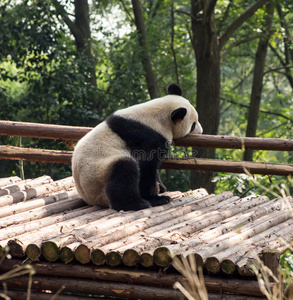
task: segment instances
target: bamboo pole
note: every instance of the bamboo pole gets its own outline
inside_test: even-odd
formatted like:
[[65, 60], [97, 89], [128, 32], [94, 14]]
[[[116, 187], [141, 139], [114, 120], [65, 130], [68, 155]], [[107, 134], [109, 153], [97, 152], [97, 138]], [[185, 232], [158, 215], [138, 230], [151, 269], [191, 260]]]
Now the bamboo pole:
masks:
[[171, 264], [172, 260], [172, 256], [168, 248], [166, 247], [160, 247], [156, 249], [155, 250], [153, 256], [154, 263], [158, 266], [161, 267], [165, 267]]
[[95, 250], [91, 251], [91, 260], [94, 264], [99, 266], [104, 265], [105, 261], [105, 254], [102, 250], [98, 249], [93, 249]]
[[[201, 202], [200, 208], [198, 205], [200, 202], [195, 205], [186, 205], [187, 210], [184, 209], [183, 215], [161, 224], [156, 225], [136, 234], [106, 245], [101, 248], [105, 251], [112, 250], [114, 249], [123, 252], [129, 248], [133, 248], [139, 252], [145, 251], [145, 245], [147, 245], [149, 250], [160, 246], [177, 243], [176, 241], [180, 242], [183, 238], [177, 231], [178, 228], [184, 227], [192, 220], [201, 216], [206, 216], [206, 214], [211, 212], [211, 210], [216, 210], [223, 206], [226, 206], [235, 201], [239, 197], [231, 197], [232, 193], [222, 193], [222, 194], [210, 196]], [[207, 206], [212, 203], [215, 203], [211, 206]]]
[[[269, 199], [265, 196], [261, 196], [255, 199], [255, 203], [259, 203], [258, 207], [255, 211], [255, 206], [250, 207], [252, 208], [245, 209], [241, 212], [226, 219], [224, 224], [221, 222], [216, 223], [209, 226], [200, 231], [200, 233], [196, 234], [191, 240], [195, 239], [198, 244], [208, 243], [210, 241], [228, 232], [234, 231], [238, 229], [240, 230], [246, 223], [252, 222], [260, 217], [281, 209], [282, 203], [282, 199], [273, 200], [269, 201]], [[250, 201], [247, 202], [250, 203]]]
[[65, 246], [66, 247], [62, 247], [59, 251], [59, 257], [62, 262], [66, 264], [68, 264], [72, 262], [75, 258], [74, 253], [69, 247]]
[[122, 258], [123, 264], [129, 267], [132, 267], [137, 266], [140, 260], [140, 256], [138, 252], [133, 249], [127, 249], [123, 254]]
[[[77, 198], [72, 200], [64, 200], [60, 203], [54, 203], [47, 206], [46, 207], [47, 210], [40, 220], [34, 220], [30, 222], [25, 223], [20, 216], [19, 224], [0, 229], [0, 239], [7, 239], [29, 232], [54, 224], [58, 221], [64, 221], [76, 216], [82, 215], [93, 210], [91, 206], [89, 209], [75, 210], [77, 211], [72, 212], [68, 210], [73, 210], [84, 207], [84, 203], [82, 199]], [[55, 215], [49, 218], [45, 218], [45, 216], [50, 216]]]
[[35, 244], [31, 244], [27, 245], [27, 246], [25, 250], [25, 252], [29, 259], [34, 262], [39, 260], [39, 259], [41, 255], [41, 251], [40, 247], [39, 247]]
[[88, 132], [93, 128], [87, 127], [68, 126], [62, 125], [55, 125], [36, 123], [19, 122], [7, 121], [0, 121], [0, 135], [13, 136], [20, 136], [36, 138], [56, 139], [67, 140], [78, 140]]
[[[265, 266], [269, 268], [272, 272], [275, 277], [277, 278], [279, 274], [280, 258], [281, 253], [277, 250], [273, 249], [263, 249], [260, 255], [260, 257]], [[270, 277], [269, 275], [269, 280], [272, 282], [274, 282], [274, 280], [271, 275]]]
[[244, 168], [248, 169], [248, 172], [252, 174], [275, 175], [281, 175], [286, 176], [293, 175], [293, 164], [283, 164], [263, 163], [255, 162], [233, 161], [218, 160], [216, 159], [194, 158], [188, 159], [165, 159], [162, 163], [160, 168], [164, 169], [187, 170], [219, 172], [241, 173], [245, 173]]
[[33, 188], [37, 186], [41, 185], [45, 183], [52, 183], [53, 181], [50, 176], [47, 176], [45, 175], [35, 179], [21, 180], [16, 182], [9, 185], [3, 186], [0, 190], [0, 197], [3, 196], [15, 193], [20, 191], [30, 189], [28, 188]]
[[83, 264], [86, 264], [90, 262], [91, 261], [90, 250], [87, 246], [83, 244], [79, 244], [76, 248], [74, 252], [74, 256], [76, 260]]
[[244, 258], [239, 261], [238, 260], [237, 267], [237, 272], [238, 272], [240, 276], [247, 277], [251, 277], [256, 275], [251, 267], [253, 265], [257, 267], [259, 266], [258, 262], [255, 258], [245, 257]]
[[236, 233], [232, 232], [225, 234], [222, 236], [213, 240], [213, 242], [208, 244], [205, 246], [194, 247], [193, 251], [202, 256], [204, 260], [208, 258], [216, 255], [218, 257], [219, 253], [224, 250], [236, 245], [236, 244], [241, 242], [257, 234], [266, 230], [267, 229], [280, 223], [288, 220], [291, 216], [289, 212], [281, 212], [272, 216], [265, 216], [260, 218], [259, 221], [252, 225], [250, 224], [247, 225], [247, 228], [242, 228], [240, 233]]
[[175, 140], [175, 146], [194, 147], [217, 148], [240, 149], [263, 150], [286, 151], [293, 151], [293, 140], [289, 139], [266, 138], [246, 137], [236, 137], [226, 136], [216, 135], [218, 136], [204, 135], [205, 134], [199, 135], [191, 134], [183, 138]]
[[[56, 296], [54, 296], [58, 294], [53, 293], [50, 291], [43, 291], [38, 292], [32, 291], [31, 290], [29, 300], [50, 300], [54, 299], [61, 300], [89, 300], [89, 297], [80, 295], [76, 296], [72, 294], [71, 295], [59, 294]], [[16, 290], [11, 290], [9, 289], [5, 295], [9, 297], [8, 299], [27, 300], [27, 290], [18, 291]], [[113, 298], [104, 298], [104, 297], [101, 299], [106, 300], [113, 300]]]
[[[85, 279], [90, 279], [95, 282], [99, 281], [104, 282], [111, 282], [131, 283], [135, 285], [140, 285], [158, 287], [163, 287], [168, 289], [173, 288], [174, 282], [186, 282], [183, 276], [177, 273], [170, 272], [161, 274], [157, 271], [149, 270], [122, 269], [118, 268], [104, 267], [94, 268], [88, 265], [81, 265], [75, 264], [65, 265], [61, 263], [50, 263], [40, 262], [32, 265], [37, 275], [46, 275], [50, 277], [60, 277], [68, 279], [66, 280]], [[231, 293], [250, 296], [263, 296], [259, 288], [258, 284], [255, 280], [229, 279], [205, 276], [205, 282], [208, 292], [217, 293]], [[6, 259], [0, 266], [0, 271], [4, 273], [24, 264], [23, 260], [13, 259]]]
[[14, 177], [2, 178], [0, 180], [0, 189], [5, 189], [6, 186], [9, 186], [17, 183], [21, 181], [21, 178], [17, 176], [12, 176]]
[[13, 257], [17, 257], [22, 258], [24, 255], [23, 247], [19, 240], [11, 240], [9, 241], [8, 241], [7, 245], [9, 248], [9, 254]]
[[208, 270], [209, 274], [215, 274], [219, 273], [220, 269], [220, 263], [217, 257], [214, 257], [213, 256], [206, 258], [206, 259], [203, 266], [204, 266], [204, 268]]
[[[59, 235], [61, 231], [62, 232], [70, 232], [74, 226], [79, 226], [82, 224], [86, 224], [90, 222], [99, 218], [103, 218], [106, 215], [110, 215], [114, 211], [110, 209], [101, 209], [85, 215], [82, 211], [80, 215], [70, 219], [64, 219], [64, 221], [58, 222], [54, 224], [47, 226], [43, 228], [16, 236], [18, 240], [20, 240], [25, 249], [29, 244], [35, 244], [39, 247], [41, 246], [42, 242]], [[5, 247], [9, 240], [0, 240], [0, 245]], [[72, 242], [74, 242], [76, 237], [74, 237]]]
[[[182, 294], [178, 290], [155, 287], [142, 286], [117, 282], [102, 282], [76, 278], [73, 282], [65, 278], [52, 277], [48, 276], [34, 275], [32, 283], [32, 290], [37, 291], [46, 290], [50, 290], [54, 292], [58, 291], [62, 287], [64, 287], [63, 292], [78, 293], [85, 294], [89, 293], [93, 295], [103, 295], [107, 297], [116, 297], [132, 299], [143, 299], [148, 300], [150, 299], [159, 300], [163, 299], [178, 300]], [[19, 276], [17, 279], [17, 285], [19, 289], [27, 289], [29, 278], [28, 276]], [[14, 286], [15, 279], [8, 279], [4, 281], [7, 285], [8, 289]]]
[[[31, 230], [30, 232], [34, 232], [33, 230], [37, 231], [46, 226], [48, 226], [62, 220], [63, 222], [82, 215], [92, 212], [94, 207], [87, 207], [89, 208], [79, 209], [67, 213], [65, 209], [62, 215], [58, 215], [50, 218], [46, 218], [38, 222], [34, 221], [28, 226], [20, 224], [21, 229], [25, 229], [30, 228]], [[41, 254], [41, 248], [40, 250], [41, 242], [39, 239], [37, 243], [33, 238], [31, 242], [35, 242], [36, 244], [31, 243], [27, 245], [25, 251], [29, 258], [33, 261], [37, 261]], [[64, 248], [62, 251], [62, 256], [61, 260], [63, 261], [63, 257], [65, 263], [68, 263], [70, 255]], [[13, 236], [21, 234], [23, 232], [15, 232], [13, 235], [14, 229], [18, 230], [18, 227], [11, 227], [11, 231], [9, 226], [8, 230], [10, 239]], [[7, 239], [8, 237], [7, 231], [3, 232], [6, 234], [2, 234], [0, 229], [0, 238], [3, 237]], [[69, 204], [65, 201], [63, 207]], [[71, 210], [73, 207], [71, 204]], [[27, 244], [24, 244], [24, 248], [25, 246]]]
[[[241, 173], [245, 173], [244, 168], [245, 168], [252, 174], [275, 175], [289, 176], [293, 174], [293, 165], [289, 164], [264, 163], [256, 162], [232, 161], [224, 161], [215, 159], [197, 158], [192, 158], [187, 159], [166, 158], [161, 165], [162, 169], [188, 170], [203, 171], [220, 172]], [[72, 151], [48, 150], [42, 149], [22, 148], [10, 146], [0, 146], [0, 159], [24, 160], [45, 162], [52, 163], [60, 163], [71, 164]]]
[[152, 255], [149, 253], [145, 252], [140, 255], [140, 260], [139, 262], [143, 267], [148, 268], [152, 267], [154, 263], [153, 260], [153, 255]]
[[72, 177], [68, 177], [68, 178], [63, 179], [50, 183], [44, 184], [31, 188], [22, 191], [11, 193], [13, 194], [2, 196], [0, 198], [0, 206], [4, 206], [9, 205], [23, 201], [26, 201], [38, 197], [36, 196], [41, 196], [61, 190], [66, 189], [68, 189], [75, 186], [74, 185], [73, 179]]
[[[117, 230], [120, 230], [126, 234], [130, 235], [129, 226], [131, 223], [133, 228], [136, 224], [140, 224], [151, 216], [149, 223], [156, 217], [155, 221], [159, 222], [158, 218], [161, 216], [161, 224], [164, 220], [163, 218], [170, 219], [169, 208], [181, 206], [186, 201], [192, 202], [202, 195], [201, 191], [198, 195], [197, 191], [195, 196], [190, 196], [172, 201], [170, 203], [163, 206], [152, 207], [144, 210], [129, 212], [117, 212], [113, 210], [108, 210], [110, 215], [109, 217], [105, 216], [90, 223], [90, 227], [87, 222], [77, 228], [77, 225], [72, 232], [62, 234], [52, 239], [56, 244], [64, 246], [75, 242], [76, 238], [77, 237], [87, 241], [89, 247], [101, 247], [100, 243], [96, 243], [95, 239], [99, 239], [106, 234], [114, 240], [117, 235]], [[127, 224], [127, 232], [125, 229], [125, 224]]]
[[[123, 212], [116, 212], [113, 214], [114, 210], [107, 210], [110, 215], [109, 217], [105, 216], [101, 219], [91, 223], [91, 227], [88, 226], [88, 216], [86, 219], [85, 225], [81, 226], [72, 232], [68, 234], [65, 233], [60, 235], [55, 238], [47, 238], [56, 245], [60, 245], [67, 246], [74, 251], [75, 247], [69, 243], [75, 243], [76, 239], [80, 239], [82, 243], [86, 242], [89, 247], [91, 247], [91, 243], [87, 243], [85, 239], [86, 237], [90, 237], [93, 235], [97, 236], [97, 232], [104, 232], [104, 230], [109, 229], [116, 226], [124, 228], [124, 225], [120, 225], [130, 221], [135, 221], [140, 218], [140, 221], [145, 220], [150, 216], [154, 214], [156, 215], [160, 215], [162, 211], [167, 209], [167, 207], [178, 206], [182, 205], [182, 203], [185, 203], [189, 198], [189, 202], [197, 201], [199, 197], [206, 194], [206, 190], [201, 189], [193, 191], [193, 194], [182, 199], [175, 199], [174, 202], [167, 205], [163, 207], [154, 207], [143, 211], [133, 212], [132, 213], [128, 212], [127, 213]], [[108, 258], [112, 255], [116, 259], [116, 254], [110, 254], [106, 259], [106, 263], [112, 263], [112, 259]], [[38, 232], [38, 238], [42, 237], [42, 230]], [[46, 227], [46, 234], [48, 231], [51, 236], [52, 234], [52, 229], [48, 230]], [[82, 262], [83, 258], [75, 256], [78, 261]], [[24, 236], [18, 238], [25, 244]], [[54, 224], [59, 226], [53, 229], [56, 231], [62, 225]], [[206, 205], [212, 201], [208, 200], [205, 200]], [[200, 207], [200, 205], [196, 203], [196, 207]], [[66, 227], [71, 226], [67, 222]], [[65, 231], [63, 224], [62, 226], [62, 230]], [[85, 259], [87, 262], [88, 258], [88, 254]], [[230, 195], [230, 192], [224, 194]], [[96, 220], [97, 218], [96, 214], [95, 216]], [[85, 228], [85, 234], [83, 228]]]
[[253, 258], [261, 253], [262, 249], [265, 247], [272, 249], [281, 250], [283, 245], [293, 240], [293, 219], [288, 219], [290, 220], [285, 221], [254, 236], [246, 240], [242, 243], [229, 248], [217, 254], [217, 258], [223, 263], [227, 265], [222, 268], [224, 273], [229, 274], [229, 269], [227, 272], [227, 268], [233, 268], [237, 268], [242, 272], [242, 268], [246, 261], [247, 262], [249, 258]]
[[43, 242], [41, 246], [41, 252], [43, 256], [47, 261], [51, 262], [55, 262], [59, 257], [59, 250], [55, 243], [48, 241], [47, 242]]
[[[60, 193], [60, 191], [51, 194], [51, 196], [44, 197], [36, 199], [32, 198], [31, 201], [29, 201], [19, 202], [13, 205], [2, 207], [0, 211], [0, 218], [5, 218], [18, 214], [26, 212], [42, 207], [46, 206], [46, 208], [48, 207], [50, 213], [50, 211], [53, 206], [53, 211], [56, 204], [54, 206], [54, 203], [58, 202], [62, 202], [67, 200], [78, 199], [82, 200], [81, 199], [75, 188], [72, 190], [64, 191]], [[85, 206], [85, 203], [81, 201], [79, 202], [84, 204]], [[21, 218], [19, 222], [22, 222]]]
[[[223, 136], [198, 135], [193, 134], [183, 138], [175, 140], [175, 146], [194, 147], [220, 148], [241, 149], [244, 147], [248, 149], [259, 150], [293, 151], [293, 141], [288, 139], [266, 138], [237, 137]], [[0, 121], [0, 135], [13, 136], [20, 136], [41, 138], [54, 139], [69, 140], [71, 141], [78, 140], [91, 130], [93, 128], [87, 127], [66, 126], [60, 125], [50, 125], [46, 124], [30, 123], [6, 121]]]
[[112, 267], [116, 267], [120, 265], [122, 261], [122, 256], [119, 252], [115, 251], [110, 251], [112, 252], [108, 252], [105, 256], [105, 260], [107, 265]]
[[[22, 223], [27, 223], [32, 221], [39, 220], [52, 214], [61, 213], [69, 209], [73, 209], [79, 202], [81, 206], [82, 204], [78, 194], [76, 194], [76, 191], [69, 191], [66, 193], [57, 194], [54, 196], [50, 196], [33, 200], [37, 203], [32, 203], [36, 208], [25, 210], [27, 211], [19, 212], [14, 215], [10, 215], [1, 219], [1, 223], [0, 228], [4, 228], [7, 227], [6, 231], [10, 231], [9, 226], [16, 225], [22, 226], [21, 222]], [[98, 209], [96, 208], [90, 208], [88, 212], [96, 211]], [[44, 223], [45, 225], [47, 220], [41, 220], [40, 224]], [[0, 235], [5, 231], [4, 229], [0, 229]], [[30, 208], [30, 205], [25, 207]]]
[[35, 161], [51, 163], [60, 163], [71, 164], [72, 152], [73, 151], [50, 150], [45, 149], [23, 148], [12, 146], [6, 146], [0, 145], [0, 159], [21, 160], [31, 161]]
[[[169, 209], [164, 213], [160, 212], [151, 214], [151, 218], [142, 218], [137, 221], [133, 221], [127, 224], [127, 230], [125, 230], [125, 226], [123, 225], [115, 229], [115, 231], [111, 232], [98, 236], [96, 235], [94, 240], [89, 241], [89, 247], [100, 247], [108, 244], [122, 239], [130, 236], [134, 234], [155, 226], [161, 224], [164, 226], [164, 223], [170, 220], [174, 220], [178, 217], [183, 216], [186, 212], [185, 207], [177, 208], [176, 205], [180, 206], [180, 202], [176, 203], [174, 202], [175, 208], [171, 210]], [[193, 210], [203, 208], [213, 203], [222, 197], [221, 193], [220, 195], [205, 198], [200, 201], [200, 199], [195, 201], [193, 204], [192, 200], [190, 205], [193, 205]], [[81, 235], [88, 235], [89, 233], [88, 228], [86, 233], [81, 231]], [[147, 210], [152, 211], [156, 208], [155, 207], [151, 208]], [[229, 192], [223, 195], [229, 195], [233, 194]], [[171, 201], [168, 206], [164, 205], [164, 207], [167, 207], [173, 203]], [[187, 199], [188, 197], [184, 198]]]
[[[248, 208], [259, 205], [259, 203], [267, 202], [269, 199], [266, 197], [261, 197], [254, 199], [254, 201], [247, 201], [232, 208], [228, 210], [224, 209], [205, 214], [197, 218], [194, 218], [190, 224], [183, 226], [177, 230], [178, 235], [187, 236], [200, 230], [203, 229], [212, 224], [216, 224], [222, 220], [226, 218], [240, 213]], [[202, 241], [200, 241], [196, 238], [189, 238], [184, 241], [177, 244], [166, 246], [171, 252], [173, 256], [183, 254], [187, 255], [191, 253], [196, 253], [201, 256], [202, 256], [204, 261], [208, 257], [212, 257], [216, 248], [218, 247], [217, 243], [213, 242], [212, 245], [214, 245], [214, 249], [215, 250], [211, 251], [211, 244], [206, 243], [202, 245]], [[205, 244], [207, 248], [206, 253], [209, 252], [209, 255], [202, 254], [198, 249], [204, 248]], [[169, 258], [170, 257], [166, 256], [166, 267], [168, 264]], [[168, 234], [162, 237], [167, 238]], [[175, 233], [171, 231], [170, 235]], [[200, 247], [197, 245], [201, 245]]]

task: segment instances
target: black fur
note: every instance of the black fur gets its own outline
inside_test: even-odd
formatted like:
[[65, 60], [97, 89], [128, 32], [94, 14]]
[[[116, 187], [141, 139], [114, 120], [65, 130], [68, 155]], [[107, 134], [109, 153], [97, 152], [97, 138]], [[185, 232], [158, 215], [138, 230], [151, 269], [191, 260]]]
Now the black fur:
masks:
[[187, 112], [187, 109], [183, 107], [182, 107], [180, 108], [179, 108], [173, 111], [171, 115], [171, 119], [175, 125], [178, 120], [183, 120]]
[[112, 167], [112, 170], [106, 186], [106, 193], [110, 200], [110, 207], [116, 210], [138, 210], [150, 207], [150, 203], [142, 199], [139, 192], [139, 171], [135, 162], [131, 159], [118, 160]]
[[181, 96], [182, 95], [182, 91], [180, 87], [177, 84], [173, 83], [174, 84], [170, 84], [167, 88], [167, 93], [170, 95], [177, 95]]
[[[157, 172], [160, 165], [161, 161], [165, 156], [168, 150], [168, 144], [166, 139], [160, 134], [153, 129], [137, 121], [125, 118], [114, 114], [108, 117], [106, 121], [111, 130], [119, 136], [124, 141], [131, 152], [132, 157], [137, 161], [138, 165], [130, 160], [122, 160], [118, 162], [113, 166], [107, 189], [107, 193], [110, 199], [112, 208], [125, 210], [145, 208], [145, 199], [153, 206], [165, 204], [169, 202], [170, 198], [166, 196], [162, 197], [158, 197], [156, 184]], [[121, 179], [127, 177], [127, 180]], [[134, 205], [135, 200], [137, 203]]]

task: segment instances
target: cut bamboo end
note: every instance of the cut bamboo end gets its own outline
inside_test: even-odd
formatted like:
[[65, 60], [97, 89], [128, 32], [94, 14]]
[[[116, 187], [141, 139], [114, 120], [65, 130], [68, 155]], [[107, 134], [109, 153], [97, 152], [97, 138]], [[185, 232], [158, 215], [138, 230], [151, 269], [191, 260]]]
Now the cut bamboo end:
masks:
[[152, 267], [154, 262], [153, 260], [153, 256], [151, 254], [147, 253], [142, 253], [140, 257], [140, 263], [143, 267], [148, 268]]
[[51, 262], [55, 262], [59, 257], [59, 251], [58, 246], [53, 242], [49, 241], [42, 243], [41, 250], [42, 254], [47, 261]]
[[24, 256], [24, 254], [22, 246], [17, 240], [10, 240], [7, 245], [9, 248], [9, 254], [13, 256], [14, 257], [18, 257], [20, 258]]
[[90, 254], [90, 249], [85, 245], [81, 244], [75, 249], [74, 254], [76, 260], [83, 264], [85, 264], [89, 263], [91, 259]]
[[91, 252], [91, 259], [94, 264], [99, 266], [104, 265], [105, 261], [106, 261], [105, 257], [105, 253], [101, 250], [100, 249], [96, 249]]
[[215, 257], [208, 257], [205, 262], [204, 265], [204, 266], [207, 270], [208, 272], [212, 274], [216, 274], [219, 273], [220, 269], [220, 264], [219, 260]]
[[35, 244], [29, 244], [26, 248], [25, 252], [26, 254], [29, 258], [29, 259], [33, 261], [33, 262], [38, 261], [41, 255], [41, 249]]
[[196, 253], [192, 253], [187, 256], [189, 259], [189, 261], [192, 261], [190, 257], [190, 256], [194, 256], [194, 259], [193, 259], [195, 262], [197, 267], [203, 267], [204, 263], [202, 256]]
[[168, 248], [164, 247], [158, 247], [154, 252], [154, 262], [157, 266], [161, 267], [165, 267], [171, 264], [172, 263], [172, 259], [171, 254]]
[[140, 259], [138, 252], [132, 249], [128, 249], [123, 253], [122, 260], [125, 265], [131, 267], [135, 266], [139, 263]]
[[59, 252], [59, 256], [60, 260], [66, 264], [71, 263], [75, 258], [73, 251], [69, 248], [69, 247], [65, 246], [61, 248]]
[[115, 251], [110, 251], [112, 252], [107, 253], [105, 257], [106, 263], [108, 265], [113, 267], [118, 266], [121, 264], [122, 260], [121, 254], [119, 252]]
[[229, 275], [233, 275], [236, 270], [236, 266], [234, 262], [232, 260], [228, 259], [224, 259], [221, 263], [221, 271], [226, 274]]
[[253, 270], [251, 266], [253, 265], [257, 268], [259, 268], [259, 264], [257, 260], [254, 258], [248, 258], [246, 257], [242, 259], [237, 263], [237, 270], [240, 276], [246, 277], [250, 277], [255, 276], [255, 272]]

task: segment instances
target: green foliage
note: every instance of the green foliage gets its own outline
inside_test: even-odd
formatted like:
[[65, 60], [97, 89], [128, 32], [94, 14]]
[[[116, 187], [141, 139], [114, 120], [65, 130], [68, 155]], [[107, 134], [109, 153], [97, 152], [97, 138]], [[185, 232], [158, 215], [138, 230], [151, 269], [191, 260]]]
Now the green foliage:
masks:
[[[20, 121], [83, 126], [94, 126], [114, 111], [149, 99], [145, 75], [141, 61], [141, 51], [130, 1], [97, 1], [90, 4], [93, 49], [96, 66], [97, 88], [92, 87], [89, 83], [93, 61], [89, 59], [87, 53], [76, 49], [74, 38], [63, 19], [58, 15], [51, 0], [15, 1], [4, 0], [0, 7], [0, 119]], [[170, 83], [178, 81], [183, 90], [183, 95], [194, 103], [196, 98], [196, 63], [191, 43], [190, 1], [184, 0], [145, 1], [141, 0], [148, 39], [148, 48], [157, 80], [160, 95], [164, 95], [166, 86]], [[292, 139], [293, 103], [290, 76], [293, 76], [292, 47], [292, 28], [285, 24], [293, 24], [292, 1], [276, 1], [284, 15], [274, 14], [273, 27], [265, 72], [257, 136], [262, 137], [275, 137]], [[221, 119], [219, 134], [234, 136], [244, 136], [247, 122], [247, 115], [250, 98], [255, 56], [258, 40], [265, 27], [263, 6], [250, 20], [241, 26], [222, 50], [223, 59], [221, 69]], [[215, 9], [215, 16], [218, 33], [220, 37], [236, 18], [256, 1], [238, 1], [218, 0]], [[252, 182], [251, 178], [243, 174], [219, 174], [214, 177], [218, 193], [224, 190], [233, 190], [237, 195], [263, 193], [261, 189]], [[57, 179], [71, 174], [70, 166], [24, 162], [23, 167], [26, 177], [34, 177], [47, 173]], [[162, 170], [162, 177], [170, 189], [188, 190], [190, 185], [190, 172]], [[288, 152], [256, 151], [254, 156], [257, 161], [275, 163], [293, 163], [293, 154]], [[67, 149], [66, 145], [57, 141], [22, 138], [23, 147], [35, 147], [53, 149]], [[238, 150], [219, 149], [216, 153], [218, 159], [229, 160], [242, 160], [242, 152]], [[1, 175], [19, 174], [18, 162], [2, 161], [0, 167]], [[286, 182], [286, 178], [274, 176], [260, 176], [256, 178], [266, 187]], [[0, 137], [0, 142], [4, 144], [19, 145], [18, 138]], [[171, 12], [172, 3], [174, 3], [174, 18], [173, 53], [172, 48]], [[74, 0], [61, 2], [69, 12], [74, 9]], [[100, 108], [95, 107], [91, 100], [93, 93], [97, 98]], [[175, 157], [182, 157], [186, 150], [176, 150]], [[190, 148], [186, 154], [192, 155]]]
[[186, 191], [190, 190], [190, 171], [176, 170], [160, 170], [160, 174], [161, 178], [162, 181], [169, 191]]
[[[77, 51], [64, 26], [56, 16], [50, 0], [42, 1], [21, 2], [16, 4], [10, 5], [8, 1], [0, 8], [1, 13], [0, 26], [1, 53], [0, 72], [1, 76], [0, 81], [0, 107], [0, 119], [40, 123], [91, 126], [95, 125], [100, 117], [96, 111], [92, 109], [89, 99], [93, 89], [87, 84], [91, 63], [83, 52]], [[23, 162], [24, 174], [28, 177], [36, 177], [45, 173], [57, 179], [71, 174], [70, 166], [51, 164], [46, 165], [32, 162]], [[52, 149], [68, 150], [66, 144], [59, 141], [45, 140], [34, 140], [25, 138], [22, 143], [24, 147], [34, 147]], [[0, 167], [1, 175], [19, 174], [18, 162], [6, 161]], [[17, 142], [5, 137], [0, 137], [0, 143], [17, 145]], [[102, 103], [104, 99], [103, 95], [98, 95]]]
[[293, 251], [288, 249], [286, 252], [281, 255], [280, 263], [282, 268], [283, 268], [287, 271], [288, 275], [288, 279], [287, 284], [291, 283], [291, 281], [293, 277]]
[[240, 197], [249, 196], [265, 195], [271, 199], [278, 197], [282, 197], [280, 190], [280, 186], [285, 186], [289, 193], [293, 192], [291, 186], [289, 186], [291, 181], [290, 179], [283, 176], [267, 176], [255, 175], [237, 174], [217, 173], [213, 179], [213, 181], [217, 183], [215, 192], [219, 193], [225, 190], [231, 191], [236, 195]]

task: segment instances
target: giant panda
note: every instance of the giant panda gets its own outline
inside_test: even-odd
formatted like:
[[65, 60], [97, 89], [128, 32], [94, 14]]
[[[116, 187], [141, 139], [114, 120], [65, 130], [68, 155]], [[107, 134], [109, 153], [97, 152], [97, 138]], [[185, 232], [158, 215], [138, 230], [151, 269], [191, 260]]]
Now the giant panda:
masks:
[[76, 186], [78, 192], [87, 204], [109, 207], [118, 211], [137, 210], [169, 203], [170, 199], [168, 196], [159, 196], [157, 191], [158, 169], [168, 150], [171, 141], [185, 136], [190, 133], [202, 134], [202, 128], [198, 120], [197, 112], [190, 102], [181, 96], [182, 92], [179, 86], [172, 84], [167, 89], [168, 95], [123, 109], [119, 110], [114, 113], [79, 140], [74, 150], [72, 161], [72, 171]]

